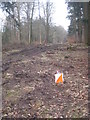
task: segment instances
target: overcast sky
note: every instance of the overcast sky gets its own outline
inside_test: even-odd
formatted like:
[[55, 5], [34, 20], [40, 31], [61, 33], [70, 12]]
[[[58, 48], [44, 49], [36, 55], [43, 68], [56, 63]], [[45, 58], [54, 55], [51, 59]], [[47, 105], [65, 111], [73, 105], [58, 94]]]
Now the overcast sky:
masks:
[[[65, 0], [51, 0], [49, 1], [53, 1], [54, 5], [54, 7], [55, 11], [54, 9], [53, 19], [52, 20], [55, 25], [59, 25], [63, 26], [66, 30], [68, 29], [69, 21], [70, 20], [66, 19], [67, 13], [67, 5], [65, 4]], [[4, 16], [1, 10], [0, 11], [0, 25], [1, 23], [2, 24], [1, 20], [5, 17]], [[44, 1], [46, 0], [42, 0], [40, 1]], [[1, 28], [1, 25], [0, 26]]]
[[68, 26], [70, 21], [67, 19], [66, 18], [68, 13], [67, 12], [67, 5], [65, 4], [65, 0], [51, 0], [54, 2], [55, 8], [55, 14], [53, 16], [53, 20], [56, 24], [57, 25], [62, 25], [67, 31]]

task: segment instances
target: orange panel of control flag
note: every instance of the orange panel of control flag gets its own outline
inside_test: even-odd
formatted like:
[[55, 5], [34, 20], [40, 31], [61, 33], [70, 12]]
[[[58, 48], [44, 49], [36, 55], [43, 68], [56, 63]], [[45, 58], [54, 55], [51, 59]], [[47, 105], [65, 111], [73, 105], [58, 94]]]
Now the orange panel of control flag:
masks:
[[64, 82], [63, 73], [61, 73], [57, 71], [57, 73], [55, 75], [55, 82], [56, 84], [63, 83]]

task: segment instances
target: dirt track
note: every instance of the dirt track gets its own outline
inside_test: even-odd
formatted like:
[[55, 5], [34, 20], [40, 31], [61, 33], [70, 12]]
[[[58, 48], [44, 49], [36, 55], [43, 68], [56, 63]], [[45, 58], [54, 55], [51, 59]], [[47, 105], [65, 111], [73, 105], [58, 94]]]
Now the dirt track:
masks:
[[[10, 117], [33, 117], [44, 118], [65, 117], [74, 117], [72, 118], [81, 117], [87, 117], [88, 113], [88, 105], [87, 107], [88, 99], [88, 57], [87, 48], [84, 46], [75, 45], [74, 47], [70, 48], [68, 46], [64, 45], [51, 45], [45, 46], [39, 45], [37, 46], [27, 47], [23, 48], [19, 48], [11, 49], [7, 51], [3, 51], [3, 104], [3, 116]], [[56, 85], [54, 81], [54, 75], [57, 70], [64, 73], [64, 80], [65, 80], [64, 84], [62, 84]]]

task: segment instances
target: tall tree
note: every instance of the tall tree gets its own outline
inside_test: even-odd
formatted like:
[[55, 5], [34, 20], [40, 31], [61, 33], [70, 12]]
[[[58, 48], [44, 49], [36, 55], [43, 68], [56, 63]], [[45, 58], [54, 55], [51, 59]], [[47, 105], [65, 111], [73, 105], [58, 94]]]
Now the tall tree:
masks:
[[87, 42], [90, 47], [90, 1], [88, 4], [88, 37], [87, 40], [88, 38]]
[[[90, 33], [89, 35], [90, 31], [90, 12], [89, 14], [90, 10], [90, 2], [81, 2], [77, 3], [75, 2], [71, 3], [73, 2], [69, 2], [67, 3], [68, 5], [69, 13], [68, 11], [69, 15], [68, 18], [70, 19], [71, 23], [69, 27], [69, 33], [73, 31], [74, 25], [73, 26], [72, 22], [74, 19], [73, 20], [73, 15], [75, 15], [76, 21], [76, 30], [78, 31], [79, 41], [82, 42], [82, 32], [84, 28], [84, 41], [86, 44], [90, 44], [89, 40], [90, 38]], [[74, 11], [72, 12], [73, 7], [74, 7]], [[74, 34], [76, 33], [74, 32], [73, 32]]]
[[81, 44], [82, 40], [82, 25], [83, 27], [82, 20], [82, 3], [80, 1], [78, 4], [77, 2], [77, 7], [75, 11], [76, 11], [77, 20], [78, 24], [78, 31], [79, 41]]
[[38, 1], [38, 6], [39, 18], [39, 33], [40, 45], [41, 43], [41, 21], [40, 8], [40, 4], [39, 0]]
[[32, 28], [33, 24], [33, 18], [35, 7], [35, 0], [34, 0], [31, 2], [22, 3], [24, 4], [24, 9], [23, 10], [25, 13], [27, 17], [27, 23], [28, 33], [28, 37], [29, 45], [33, 40], [33, 33], [31, 32], [33, 32]]
[[76, 2], [68, 2], [68, 18], [69, 18], [71, 22], [69, 28], [69, 34], [74, 34], [76, 38], [77, 31], [78, 32], [79, 42], [82, 42], [82, 24], [83, 26], [82, 21], [83, 16], [82, 18], [83, 15], [82, 8], [82, 3], [78, 2], [80, 3]]
[[25, 12], [27, 20], [27, 25], [28, 37], [28, 41], [30, 45], [31, 39], [30, 37], [31, 35], [30, 27], [31, 15], [32, 3], [28, 2], [24, 3], [23, 2], [24, 7], [23, 11]]
[[83, 16], [84, 29], [84, 40], [87, 45], [88, 39], [88, 34], [87, 36], [88, 30], [88, 2], [84, 2], [83, 5], [83, 10], [84, 18]]
[[45, 5], [43, 5], [44, 14], [45, 26], [46, 36], [46, 40], [45, 38], [46, 44], [49, 40], [49, 33], [51, 21], [51, 17], [52, 13], [53, 3], [48, 0], [47, 1]]
[[18, 25], [19, 32], [19, 38], [18, 36], [19, 41], [23, 42], [22, 41], [22, 35], [21, 30], [21, 26], [20, 13], [20, 2], [18, 2], [16, 3], [17, 11], [18, 14], [17, 15], [19, 26]]
[[32, 29], [33, 17], [35, 5], [35, 0], [34, 0], [32, 4], [31, 16], [30, 25], [30, 32], [31, 30], [30, 39], [31, 40], [30, 43], [31, 43], [32, 40], [33, 42], [33, 36]]
[[[20, 3], [18, 2], [19, 3], [13, 2], [2, 2], [1, 4], [1, 8], [8, 13], [8, 14], [14, 21], [14, 27], [16, 25], [19, 31], [19, 38], [21, 42], [21, 28], [20, 15]], [[17, 15], [18, 13], [17, 17], [18, 16], [16, 19], [15, 14], [15, 8], [17, 8]]]

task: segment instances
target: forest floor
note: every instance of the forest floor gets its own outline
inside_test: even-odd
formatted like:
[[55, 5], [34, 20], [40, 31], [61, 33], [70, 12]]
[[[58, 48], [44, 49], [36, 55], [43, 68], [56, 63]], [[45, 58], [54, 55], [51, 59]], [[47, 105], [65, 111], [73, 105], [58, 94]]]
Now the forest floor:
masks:
[[[3, 96], [2, 101], [3, 99], [3, 113], [2, 111], [3, 117], [9, 118], [13, 117], [18, 118], [24, 117], [39, 118], [64, 118], [68, 117], [77, 118], [81, 118], [88, 117], [88, 51], [87, 47], [83, 45], [78, 44], [80, 45], [75, 44], [71, 47], [68, 46], [70, 45], [63, 45], [60, 44], [56, 45], [44, 45], [22, 46], [11, 46], [4, 48], [3, 49], [3, 60], [2, 77], [3, 77], [2, 81], [2, 85], [3, 91], [2, 89]], [[57, 70], [64, 73], [64, 82], [65, 83], [56, 85], [55, 82], [55, 76], [54, 76]]]

